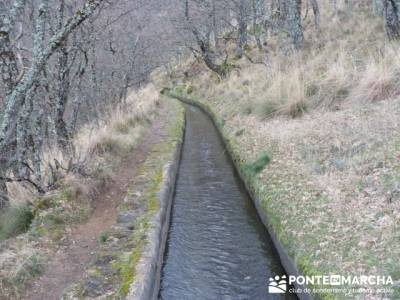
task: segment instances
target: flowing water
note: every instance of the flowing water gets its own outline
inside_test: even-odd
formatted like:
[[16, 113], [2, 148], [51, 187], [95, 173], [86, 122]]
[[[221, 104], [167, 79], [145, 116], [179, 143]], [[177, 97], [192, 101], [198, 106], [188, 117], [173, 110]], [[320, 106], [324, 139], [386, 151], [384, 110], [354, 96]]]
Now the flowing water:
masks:
[[166, 300], [189, 300], [250, 299], [254, 300], [271, 299], [296, 299], [296, 296], [268, 294], [268, 277], [285, 274], [267, 231], [261, 222], [251, 201], [235, 171], [230, 159], [225, 151], [224, 146], [211, 120], [198, 108], [186, 106], [186, 130], [173, 205], [159, 297]]

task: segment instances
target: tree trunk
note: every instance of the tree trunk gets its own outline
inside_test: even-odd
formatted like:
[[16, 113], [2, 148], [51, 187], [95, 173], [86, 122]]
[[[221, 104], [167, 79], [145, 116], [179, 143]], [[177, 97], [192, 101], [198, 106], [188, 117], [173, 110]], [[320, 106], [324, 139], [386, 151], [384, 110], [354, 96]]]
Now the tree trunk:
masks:
[[[68, 65], [69, 61], [69, 53], [67, 49], [67, 41], [65, 40], [60, 44], [60, 48], [58, 49], [57, 72], [57, 91], [55, 107], [55, 126], [57, 137], [57, 144], [60, 150], [66, 155], [70, 154], [70, 136], [68, 131], [67, 126], [64, 120], [64, 116], [68, 100], [70, 87], [70, 80], [69, 76], [70, 72], [70, 69]], [[58, 11], [58, 30], [61, 30], [63, 26], [64, 20], [65, 0], [61, 0], [60, 5]]]
[[6, 90], [6, 94], [10, 94], [15, 84], [15, 79], [17, 78], [18, 72], [17, 61], [16, 56], [13, 50], [8, 32], [4, 31], [0, 31], [0, 71], [1, 79], [4, 84]]
[[221, 47], [219, 37], [219, 28], [217, 20], [217, 13], [216, 4], [216, 0], [212, 0], [212, 22], [213, 32], [215, 44], [215, 48], [217, 52], [219, 52]]
[[227, 77], [227, 70], [222, 66], [215, 63], [215, 53], [212, 49], [210, 42], [211, 33], [212, 29], [209, 28], [208, 32], [204, 36], [191, 24], [189, 17], [189, 1], [187, 0], [185, 2], [185, 17], [189, 27], [193, 35], [199, 49], [200, 50], [192, 50], [195, 56], [201, 58], [208, 68], [219, 75], [221, 77]]
[[332, 2], [333, 11], [334, 11], [333, 15], [336, 17], [338, 14], [338, 7], [337, 0], [331, 0]]
[[[0, 211], [9, 206], [9, 201], [7, 187], [5, 180], [0, 180]], [[0, 177], [5, 177], [5, 174], [2, 173], [3, 167], [0, 163], [0, 169], [1, 167], [0, 173]]]
[[260, 35], [261, 35], [260, 31], [258, 27], [258, 21], [259, 3], [257, 3], [257, 0], [252, 0], [252, 15], [253, 31], [254, 37], [256, 41], [257, 46], [260, 51], [263, 49], [261, 40]]
[[58, 88], [55, 107], [55, 125], [57, 137], [57, 143], [59, 147], [64, 153], [68, 154], [70, 149], [70, 136], [66, 124], [64, 120], [64, 115], [68, 99], [70, 84], [69, 76], [68, 57], [69, 55], [65, 45], [63, 45], [60, 49], [58, 60], [58, 72], [57, 76], [58, 84]]
[[210, 47], [210, 43], [208, 39], [205, 41], [201, 39], [199, 33], [195, 30], [193, 31], [200, 49], [201, 55], [202, 58], [207, 67], [216, 73], [223, 78], [227, 76], [227, 70], [220, 65], [219, 65], [214, 62], [214, 54]]
[[318, 33], [320, 32], [320, 13], [319, 6], [317, 0], [310, 0], [310, 1], [312, 8], [314, 16], [314, 19], [315, 27]]
[[16, 139], [17, 141], [16, 158], [17, 159], [14, 170], [14, 175], [20, 178], [28, 178], [30, 175], [29, 169], [27, 166], [28, 158], [29, 152], [28, 154], [29, 147], [28, 143], [29, 139], [29, 129], [33, 127], [30, 126], [29, 120], [32, 113], [32, 101], [31, 96], [32, 92], [29, 90], [27, 97], [28, 98], [23, 107], [20, 114], [17, 126], [17, 130]]
[[[6, 98], [8, 98], [12, 92], [16, 84], [16, 81], [18, 77], [18, 68], [16, 56], [10, 40], [10, 34], [14, 26], [16, 17], [23, 11], [26, 1], [24, 0], [15, 0], [10, 10], [3, 18], [0, 22], [0, 77], [4, 85]], [[16, 158], [13, 157], [16, 147], [15, 130], [13, 130], [9, 140], [0, 149], [0, 179], [0, 191], [0, 210], [1, 210], [8, 206], [9, 202], [7, 186], [5, 179], [7, 176], [7, 171], [10, 165], [10, 160]], [[4, 119], [4, 115], [0, 115], [0, 120], [2, 123]]]
[[5, 86], [6, 92], [6, 96], [10, 94], [15, 85], [18, 73], [18, 69], [16, 55], [12, 46], [10, 38], [10, 35], [14, 26], [15, 20], [18, 14], [19, 14], [23, 11], [25, 4], [25, 0], [15, 0], [10, 10], [6, 16], [0, 21], [0, 75], [3, 82]]
[[398, 39], [400, 36], [400, 0], [384, 0], [384, 8], [386, 27], [387, 34], [389, 39], [391, 40]]
[[301, 0], [287, 0], [287, 4], [288, 13], [287, 18], [288, 26], [288, 30], [293, 44], [295, 49], [300, 49], [303, 43], [304, 38], [303, 33], [303, 31], [301, 21]]
[[373, 11], [375, 15], [382, 16], [384, 15], [384, 0], [373, 0]]
[[189, 19], [189, 0], [185, 0], [185, 20], [188, 21]]
[[34, 148], [32, 152], [32, 159], [33, 170], [36, 182], [41, 189], [42, 187], [43, 181], [41, 169], [43, 153], [43, 143], [44, 135], [43, 128], [44, 128], [43, 124], [44, 114], [41, 103], [36, 103], [34, 108], [32, 124], [33, 126], [32, 133], [34, 144]]
[[238, 17], [237, 15], [238, 23], [238, 34], [237, 45], [236, 54], [239, 58], [243, 56], [244, 49], [247, 44], [247, 25], [246, 10], [245, 5], [243, 0], [240, 0], [238, 4]]
[[215, 64], [213, 60], [208, 53], [203, 53], [202, 58], [203, 56], [203, 60], [207, 67], [216, 73], [223, 78], [227, 76], [227, 71], [221, 66], [217, 64]]
[[345, 0], [346, 8], [347, 6], [347, 11], [348, 15], [350, 15], [351, 16], [353, 12], [353, 7], [354, 5], [353, 0]]
[[0, 152], [9, 142], [9, 140], [12, 136], [15, 125], [15, 120], [13, 118], [24, 103], [25, 96], [27, 92], [32, 86], [40, 73], [43, 67], [47, 62], [49, 58], [59, 47], [62, 41], [66, 39], [70, 33], [95, 11], [95, 9], [105, 0], [87, 0], [83, 8], [71, 18], [61, 30], [57, 32], [51, 37], [47, 47], [44, 48], [42, 42], [44, 34], [44, 26], [46, 18], [47, 7], [42, 6], [39, 12], [38, 22], [34, 40], [34, 55], [32, 63], [29, 69], [22, 79], [14, 88], [10, 94], [6, 99], [3, 117], [0, 126]]

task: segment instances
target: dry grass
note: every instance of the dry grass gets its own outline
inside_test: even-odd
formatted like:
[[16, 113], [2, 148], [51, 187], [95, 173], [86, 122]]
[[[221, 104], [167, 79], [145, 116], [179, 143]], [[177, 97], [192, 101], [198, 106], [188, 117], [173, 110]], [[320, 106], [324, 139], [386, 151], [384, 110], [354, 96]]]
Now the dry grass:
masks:
[[[206, 73], [196, 77], [196, 81], [191, 82], [190, 88], [196, 95], [229, 100], [238, 104], [231, 108], [233, 113], [241, 112], [245, 114], [252, 113], [262, 118], [268, 118], [278, 115], [288, 116], [294, 118], [299, 117], [315, 109], [326, 110], [339, 110], [349, 102], [368, 102], [387, 99], [397, 95], [400, 88], [400, 45], [389, 43], [386, 39], [383, 24], [381, 19], [364, 10], [358, 11], [351, 17], [341, 14], [341, 18], [333, 19], [326, 6], [321, 4], [323, 25], [321, 35], [317, 36], [312, 24], [306, 21], [305, 34], [307, 42], [302, 50], [297, 53], [281, 50], [286, 47], [287, 40], [278, 35], [269, 38], [269, 65], [251, 64], [246, 58], [233, 62], [240, 67], [240, 71], [234, 71], [229, 78], [218, 83], [212, 74]], [[257, 48], [253, 47], [247, 54], [254, 57], [260, 56]], [[210, 81], [217, 83], [210, 86]], [[188, 67], [187, 63], [184, 68]]]
[[154, 114], [155, 110], [159, 103], [159, 96], [157, 91], [154, 86], [148, 85], [143, 89], [136, 92], [132, 92], [128, 97], [125, 104], [116, 108], [110, 108], [108, 111], [110, 112], [105, 121], [99, 127], [87, 126], [80, 131], [74, 142], [75, 147], [78, 151], [77, 156], [79, 160], [86, 161], [95, 155], [103, 155], [108, 154], [116, 156], [121, 155], [131, 150], [141, 133], [141, 131]]
[[[52, 177], [49, 163], [53, 164], [56, 159], [65, 169], [70, 162], [83, 165], [90, 171], [96, 170], [100, 160], [109, 159], [118, 160], [132, 150], [141, 135], [143, 130], [148, 122], [154, 117], [155, 111], [159, 103], [159, 96], [158, 92], [153, 85], [150, 84], [141, 90], [131, 92], [128, 97], [125, 104], [107, 109], [108, 115], [103, 117], [100, 124], [88, 124], [79, 130], [73, 140], [75, 154], [72, 159], [64, 156], [60, 150], [56, 148], [50, 148], [45, 151], [42, 168], [43, 172], [42, 174], [45, 184], [48, 184]], [[32, 202], [36, 195], [34, 190], [28, 184], [20, 183], [9, 183], [8, 187], [10, 194], [11, 203], [23, 203]], [[60, 179], [65, 176], [64, 170], [61, 168], [57, 170]]]
[[399, 95], [400, 85], [398, 79], [400, 75], [400, 49], [396, 46], [389, 46], [383, 49], [384, 52], [379, 54], [369, 56], [364, 70], [359, 75], [359, 80], [352, 90], [349, 99], [359, 101], [370, 102], [382, 100], [390, 98]]
[[[399, 160], [400, 156], [400, 98], [377, 103], [353, 106], [338, 112], [312, 113], [300, 119], [291, 120], [281, 117], [263, 123], [254, 117], [235, 117], [228, 121], [226, 131], [231, 131], [239, 126], [252, 134], [237, 137], [239, 146], [244, 152], [243, 156], [250, 160], [265, 149], [270, 149], [272, 156], [271, 165], [264, 170], [257, 180], [259, 186], [265, 188], [264, 203], [267, 210], [280, 220], [274, 225], [281, 230], [281, 238], [297, 261], [313, 272], [319, 273], [378, 274], [392, 275], [396, 282], [400, 279], [398, 259], [400, 254], [398, 233], [399, 229], [400, 203], [399, 181], [400, 177]], [[371, 299], [381, 295], [371, 295]]]
[[[16, 295], [18, 295], [19, 288], [27, 282], [34, 276], [38, 274], [42, 271], [44, 264], [42, 254], [35, 244], [31, 242], [27, 243], [24, 241], [18, 241], [11, 245], [10, 245], [5, 249], [0, 248], [1, 252], [0, 259], [0, 286], [1, 294], [4, 299], [17, 299]], [[20, 243], [24, 243], [24, 247], [21, 247]]]

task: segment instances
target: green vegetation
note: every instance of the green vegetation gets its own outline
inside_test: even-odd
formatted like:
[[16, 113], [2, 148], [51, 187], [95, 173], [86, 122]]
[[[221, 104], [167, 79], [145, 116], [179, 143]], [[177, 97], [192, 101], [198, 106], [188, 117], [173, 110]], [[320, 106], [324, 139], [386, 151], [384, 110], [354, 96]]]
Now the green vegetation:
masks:
[[35, 254], [34, 254], [30, 256], [18, 270], [18, 271], [12, 279], [14, 285], [18, 287], [22, 286], [30, 280], [41, 273], [43, 270], [44, 266], [44, 262], [43, 257], [41, 257]]
[[139, 241], [138, 243], [131, 252], [125, 253], [121, 255], [116, 263], [114, 263], [114, 268], [118, 270], [120, 280], [117, 284], [119, 285], [119, 294], [124, 298], [128, 293], [131, 285], [135, 279], [136, 269], [135, 271], [136, 266], [140, 260], [142, 252], [143, 246], [144, 241]]
[[108, 231], [104, 231], [99, 237], [99, 239], [100, 243], [105, 244], [110, 235], [110, 232]]
[[260, 155], [260, 156], [257, 160], [252, 163], [246, 164], [243, 166], [243, 170], [250, 175], [256, 175], [262, 171], [269, 163], [270, 161], [270, 156], [266, 153], [264, 153]]
[[17, 204], [11, 206], [4, 211], [0, 216], [0, 241], [16, 235], [24, 232], [28, 230], [32, 221], [34, 217], [31, 206], [27, 204]]

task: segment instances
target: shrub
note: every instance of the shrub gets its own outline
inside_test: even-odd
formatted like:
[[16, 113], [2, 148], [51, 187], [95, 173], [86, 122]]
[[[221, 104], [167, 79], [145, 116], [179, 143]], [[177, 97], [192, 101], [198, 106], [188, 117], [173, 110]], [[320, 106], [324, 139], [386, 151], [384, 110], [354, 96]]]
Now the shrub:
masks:
[[108, 231], [104, 231], [104, 233], [103, 231], [99, 237], [99, 241], [101, 244], [105, 244], [107, 241], [110, 235], [110, 232]]
[[128, 120], [121, 121], [114, 124], [114, 129], [119, 133], [125, 134], [129, 133], [130, 127], [133, 125], [134, 121], [130, 119], [133, 119], [131, 118], [126, 119]]
[[97, 142], [93, 147], [93, 152], [96, 154], [103, 155], [107, 153], [109, 153], [115, 155], [119, 155], [126, 152], [126, 145], [124, 145], [124, 141], [123, 141], [117, 137], [110, 134], [111, 135], [105, 135], [100, 139]]
[[247, 102], [246, 103], [242, 105], [241, 110], [242, 113], [246, 115], [248, 115], [252, 113], [253, 112], [253, 108], [251, 103]]
[[268, 154], [266, 153], [264, 153], [260, 155], [260, 156], [255, 162], [244, 165], [244, 171], [250, 175], [255, 175], [261, 172], [266, 166], [270, 161], [270, 158]]
[[302, 100], [298, 101], [294, 101], [290, 103], [289, 103], [280, 109], [281, 113], [285, 115], [289, 115], [293, 118], [296, 118], [301, 116], [305, 113], [307, 109], [307, 105], [306, 101]]
[[32, 210], [28, 204], [20, 204], [11, 206], [4, 211], [1, 215], [0, 220], [0, 241], [8, 238], [19, 234], [28, 230], [34, 216]]
[[15, 276], [12, 280], [16, 286], [22, 285], [41, 273], [42, 272], [44, 267], [44, 263], [43, 258], [35, 254], [32, 254], [28, 259], [24, 261], [22, 265], [20, 265], [15, 274]]
[[276, 103], [272, 101], [266, 101], [259, 104], [259, 109], [257, 109], [261, 115], [261, 117], [270, 117], [275, 113], [276, 113], [279, 108], [279, 104]]

